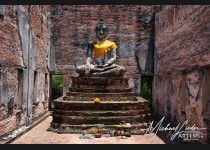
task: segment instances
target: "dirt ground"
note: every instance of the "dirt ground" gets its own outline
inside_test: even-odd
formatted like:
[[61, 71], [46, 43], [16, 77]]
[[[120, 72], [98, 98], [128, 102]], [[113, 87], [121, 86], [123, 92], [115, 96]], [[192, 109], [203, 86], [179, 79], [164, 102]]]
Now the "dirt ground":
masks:
[[8, 144], [177, 144], [177, 142], [173, 141], [168, 138], [166, 134], [164, 134], [156, 135], [155, 133], [151, 133], [143, 135], [130, 135], [132, 136], [125, 139], [120, 139], [116, 137], [111, 137], [108, 135], [104, 135], [100, 138], [86, 139], [80, 139], [81, 134], [60, 134], [49, 131], [47, 131], [48, 128], [52, 119], [51, 115], [44, 120], [36, 126], [21, 136], [10, 143]]

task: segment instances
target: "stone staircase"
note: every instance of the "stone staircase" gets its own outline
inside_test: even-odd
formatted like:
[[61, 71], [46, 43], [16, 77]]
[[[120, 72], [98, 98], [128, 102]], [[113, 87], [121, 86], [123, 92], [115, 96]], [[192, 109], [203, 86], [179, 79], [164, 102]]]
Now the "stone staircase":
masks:
[[[66, 95], [55, 100], [53, 102], [54, 107], [51, 115], [53, 119], [49, 128], [47, 129], [50, 131], [54, 131], [60, 133], [80, 133], [84, 130], [86, 130], [90, 133], [94, 133], [96, 129], [95, 124], [104, 124], [103, 132], [107, 133], [117, 125], [124, 121], [131, 124], [131, 130], [132, 134], [145, 134], [147, 128], [150, 123], [151, 119], [148, 106], [148, 101], [140, 97], [136, 97], [133, 92], [133, 89], [128, 87], [128, 79], [119, 77], [72, 77], [72, 85]], [[99, 98], [101, 101], [98, 103], [94, 103], [94, 98]]]

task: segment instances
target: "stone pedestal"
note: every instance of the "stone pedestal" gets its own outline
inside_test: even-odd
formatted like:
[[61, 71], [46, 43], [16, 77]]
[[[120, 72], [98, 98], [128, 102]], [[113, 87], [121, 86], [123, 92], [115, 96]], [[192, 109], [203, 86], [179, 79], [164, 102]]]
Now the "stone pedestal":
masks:
[[[72, 85], [69, 89], [69, 92], [64, 96], [60, 98], [53, 101], [54, 106], [52, 114], [53, 119], [50, 128], [47, 130], [54, 131], [61, 133], [82, 133], [83, 130], [87, 130], [89, 134], [90, 133], [94, 133], [95, 124], [103, 124], [106, 126], [101, 130], [105, 133], [109, 133], [110, 129], [124, 121], [131, 124], [132, 134], [144, 134], [146, 129], [150, 122], [150, 115], [148, 105], [148, 101], [140, 97], [136, 97], [134, 94], [133, 89], [128, 87], [128, 79], [119, 77], [72, 77]], [[101, 101], [98, 103], [94, 103], [94, 98], [99, 98]]]

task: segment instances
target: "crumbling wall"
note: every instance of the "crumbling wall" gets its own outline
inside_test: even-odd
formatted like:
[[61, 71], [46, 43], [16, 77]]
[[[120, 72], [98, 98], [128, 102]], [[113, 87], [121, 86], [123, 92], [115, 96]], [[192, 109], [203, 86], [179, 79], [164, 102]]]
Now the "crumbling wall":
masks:
[[[204, 128], [209, 126], [203, 120], [210, 117], [210, 92], [206, 92], [210, 90], [210, 77], [209, 70], [210, 62], [209, 39], [210, 23], [209, 25], [210, 18], [209, 14], [210, 10], [208, 5], [179, 5], [173, 6], [169, 5], [158, 8], [155, 17], [155, 71], [153, 95], [153, 103], [154, 115], [158, 118], [165, 116], [165, 121], [175, 124], [182, 123], [187, 120], [190, 127], [194, 125], [200, 128]], [[204, 137], [199, 141], [204, 143], [208, 140]]]
[[64, 5], [60, 6], [56, 6], [52, 6], [51, 11], [52, 32], [51, 41], [52, 42], [51, 49], [51, 71], [54, 73], [59, 73], [64, 75], [64, 94], [66, 91], [68, 86], [70, 85], [72, 76], [78, 76], [75, 70], [76, 67], [85, 63], [87, 46], [88, 41], [96, 39], [94, 29], [100, 18], [102, 17], [109, 28], [109, 32], [108, 39], [114, 41], [118, 46], [117, 53], [118, 57], [116, 63], [125, 67], [126, 71], [124, 77], [129, 78], [129, 86], [134, 88], [137, 95], [140, 91], [140, 77], [142, 74], [153, 75], [153, 56], [154, 34], [154, 13], [153, 6], [131, 5], [96, 5], [92, 6], [88, 5]]
[[[49, 6], [29, 5], [0, 5], [0, 68], [0, 138], [6, 136], [15, 130], [25, 125], [27, 126], [31, 124], [48, 111], [48, 79], [47, 60], [49, 48], [49, 12], [50, 8]], [[36, 73], [36, 79], [34, 78]]]

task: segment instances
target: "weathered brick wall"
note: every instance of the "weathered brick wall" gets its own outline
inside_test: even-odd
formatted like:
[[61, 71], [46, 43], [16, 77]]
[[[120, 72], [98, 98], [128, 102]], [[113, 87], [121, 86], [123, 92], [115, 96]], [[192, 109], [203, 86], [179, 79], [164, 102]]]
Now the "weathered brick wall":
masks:
[[[32, 123], [36, 119], [43, 114], [47, 112], [48, 108], [48, 79], [47, 60], [49, 48], [49, 20], [50, 6], [26, 5], [23, 6], [19, 5], [0, 5], [0, 68], [0, 135], [0, 139], [8, 134], [14, 130], [19, 128], [23, 125], [28, 125]], [[22, 88], [18, 87], [20, 80], [18, 80], [18, 69], [23, 71], [22, 78], [23, 84]], [[19, 89], [22, 89], [23, 97], [20, 103], [18, 99], [18, 93]], [[35, 70], [37, 72], [36, 83], [35, 87], [34, 74]], [[33, 91], [35, 91], [37, 96], [34, 100], [33, 96]]]
[[49, 89], [48, 84], [49, 81], [48, 74], [49, 76], [47, 66], [49, 65], [47, 64], [49, 60], [48, 61], [49, 48], [50, 44], [49, 40], [50, 30], [50, 22], [49, 18], [50, 12], [50, 6], [38, 5], [29, 5], [28, 8], [29, 21], [29, 25], [30, 25], [34, 40], [37, 49], [36, 64], [36, 69], [39, 74], [38, 77], [39, 82], [37, 86], [37, 91], [38, 97], [36, 98], [38, 102], [33, 105], [32, 113], [33, 117], [31, 118], [35, 119], [41, 115], [48, 110], [48, 96], [49, 98], [48, 89]]
[[210, 58], [209, 40], [210, 24], [209, 25], [210, 17], [209, 15], [210, 11], [209, 6], [205, 5], [182, 5], [172, 6], [164, 6], [156, 12], [155, 19], [155, 71], [153, 95], [153, 104], [154, 114], [158, 117], [166, 116], [165, 120], [174, 124], [182, 123], [188, 119], [188, 126], [193, 126], [194, 123], [198, 127], [204, 127], [203, 118], [210, 116], [210, 93], [206, 91], [210, 89]]
[[[151, 42], [153, 39], [154, 27], [153, 6], [129, 5], [96, 5], [92, 6], [88, 5], [73, 5], [69, 6], [53, 6], [51, 10], [52, 26], [52, 35], [51, 40], [53, 45], [51, 48], [51, 52], [55, 59], [56, 69], [51, 69], [51, 71], [55, 71], [58, 73], [64, 74], [64, 84], [65, 88], [71, 84], [70, 76], [78, 76], [75, 70], [76, 67], [85, 63], [87, 46], [88, 40], [95, 39], [95, 25], [99, 22], [99, 18], [102, 17], [109, 28], [109, 33], [108, 38], [113, 41], [118, 45], [118, 51], [117, 49], [118, 58], [116, 63], [120, 65], [125, 66], [127, 70], [124, 76], [130, 79], [129, 82], [130, 87], [135, 87], [135, 93], [139, 93], [140, 74], [147, 72], [147, 74], [153, 74], [151, 65], [152, 61], [153, 42]], [[148, 56], [151, 61], [146, 61]]]

